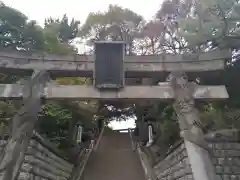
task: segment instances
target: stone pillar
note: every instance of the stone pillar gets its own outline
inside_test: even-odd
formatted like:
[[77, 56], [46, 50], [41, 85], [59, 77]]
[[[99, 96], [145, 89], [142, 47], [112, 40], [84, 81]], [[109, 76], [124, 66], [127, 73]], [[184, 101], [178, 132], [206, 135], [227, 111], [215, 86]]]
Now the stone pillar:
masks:
[[[29, 141], [33, 134], [34, 126], [38, 118], [38, 114], [41, 109], [42, 102], [41, 101], [41, 97], [44, 93], [45, 84], [49, 79], [47, 72], [37, 72], [33, 74], [33, 75], [30, 81], [25, 84], [22, 92], [23, 100], [23, 105], [13, 118], [12, 123], [12, 131], [5, 147], [4, 148], [3, 152], [0, 156], [0, 180], [13, 180], [17, 179], [20, 169], [24, 160], [25, 153], [27, 149]], [[9, 89], [8, 95], [15, 90]]]
[[152, 145], [153, 141], [153, 129], [151, 124], [148, 124], [148, 141], [146, 145], [146, 147], [148, 147]]
[[189, 83], [188, 78], [186, 74], [181, 72], [174, 72], [169, 76], [169, 80], [174, 92], [175, 96], [174, 108], [176, 112], [179, 121], [181, 133], [180, 134], [184, 140], [191, 166], [192, 172], [193, 172], [194, 180], [215, 180], [216, 176], [215, 169], [212, 163], [208, 147], [206, 141], [204, 140], [204, 136], [200, 119], [198, 111], [194, 106], [195, 106], [193, 95], [194, 89], [197, 84]]
[[78, 144], [82, 142], [82, 138], [83, 128], [80, 124], [77, 124], [76, 131], [76, 143]]

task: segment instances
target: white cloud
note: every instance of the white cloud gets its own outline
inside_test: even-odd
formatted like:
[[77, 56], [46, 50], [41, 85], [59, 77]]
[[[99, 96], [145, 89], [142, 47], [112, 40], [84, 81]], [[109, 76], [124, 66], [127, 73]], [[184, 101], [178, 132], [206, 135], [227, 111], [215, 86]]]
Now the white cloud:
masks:
[[147, 19], [151, 19], [159, 8], [160, 4], [162, 0], [137, 1], [123, 0], [106, 0], [102, 1], [96, 0], [89, 0], [85, 1], [75, 0], [67, 0], [69, 1], [61, 0], [43, 0], [39, 1], [33, 0], [2, 0], [5, 4], [10, 6], [19, 10], [28, 16], [31, 20], [37, 20], [41, 24], [43, 24], [45, 18], [50, 16], [57, 17], [61, 17], [65, 12], [69, 17], [73, 17], [79, 20], [83, 23], [90, 12], [103, 11], [107, 9], [110, 4], [117, 4], [123, 7], [128, 8], [139, 14], [143, 15]]

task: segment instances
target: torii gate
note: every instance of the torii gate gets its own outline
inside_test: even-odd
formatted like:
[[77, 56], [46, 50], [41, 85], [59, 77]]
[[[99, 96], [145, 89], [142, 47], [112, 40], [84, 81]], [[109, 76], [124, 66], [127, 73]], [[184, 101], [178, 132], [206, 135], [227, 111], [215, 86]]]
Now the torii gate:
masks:
[[[229, 98], [225, 86], [208, 86], [198, 85], [188, 82], [188, 78], [185, 73], [196, 76], [208, 75], [225, 68], [225, 60], [232, 58], [229, 50], [219, 51], [215, 51], [198, 54], [189, 54], [177, 55], [167, 54], [144, 56], [124, 56], [124, 42], [100, 42], [95, 43], [95, 52], [94, 56], [79, 55], [64, 55], [48, 53], [12, 52], [0, 51], [0, 72], [5, 73], [13, 73], [22, 74], [27, 73], [32, 74], [32, 79], [24, 84], [4, 84], [0, 85], [0, 96], [1, 100], [12, 99], [24, 99], [24, 104], [14, 118], [13, 122], [12, 135], [7, 144], [4, 152], [0, 157], [0, 180], [13, 180], [17, 175], [23, 161], [23, 154], [26, 150], [28, 140], [31, 135], [41, 107], [41, 99], [52, 100], [63, 100], [67, 99], [82, 100], [96, 99], [97, 100], [124, 100], [128, 99], [139, 100], [175, 100], [174, 105], [180, 123], [181, 135], [184, 139], [193, 173], [194, 180], [211, 180], [216, 179], [214, 167], [211, 162], [201, 128], [201, 124], [197, 110], [194, 107], [194, 99], [216, 100]], [[140, 77], [158, 77], [160, 80], [165, 81], [167, 72], [172, 72], [168, 79], [169, 84], [156, 86], [125, 86], [125, 78]], [[51, 78], [62, 77], [71, 76], [94, 77], [94, 86], [72, 85], [56, 85], [51, 83]]]

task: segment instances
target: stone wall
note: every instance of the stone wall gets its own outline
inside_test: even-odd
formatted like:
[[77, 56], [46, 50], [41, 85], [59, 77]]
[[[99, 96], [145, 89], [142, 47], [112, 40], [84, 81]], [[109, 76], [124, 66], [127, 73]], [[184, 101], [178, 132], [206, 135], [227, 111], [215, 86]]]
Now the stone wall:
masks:
[[219, 180], [236, 180], [240, 179], [240, 130], [221, 130], [207, 135], [206, 138], [209, 144], [209, 149], [210, 147], [213, 153], [212, 155], [213, 157], [213, 162], [216, 168], [216, 173], [218, 177]]
[[186, 149], [184, 145], [184, 143], [180, 142], [176, 144], [170, 149], [165, 158], [163, 161], [159, 162], [154, 166], [154, 170], [158, 179], [161, 180], [170, 180], [168, 179], [175, 180], [192, 180], [193, 178]]
[[[73, 165], [65, 158], [61, 154], [58, 150], [47, 141], [42, 139], [39, 135], [35, 134], [33, 138], [30, 141], [25, 157], [23, 165], [22, 165], [18, 180], [67, 180], [70, 176], [72, 171]], [[3, 147], [4, 141], [3, 139], [0, 144], [3, 145], [0, 147]]]
[[[240, 130], [232, 129], [234, 130], [223, 130], [210, 133], [206, 135], [206, 139], [210, 148], [212, 153], [211, 155], [213, 163], [216, 168], [217, 179], [222, 180], [236, 180], [240, 179]], [[183, 141], [176, 143], [173, 147], [171, 147], [165, 158], [154, 166], [154, 171], [159, 180], [184, 180], [193, 179], [193, 177], [186, 150]]]

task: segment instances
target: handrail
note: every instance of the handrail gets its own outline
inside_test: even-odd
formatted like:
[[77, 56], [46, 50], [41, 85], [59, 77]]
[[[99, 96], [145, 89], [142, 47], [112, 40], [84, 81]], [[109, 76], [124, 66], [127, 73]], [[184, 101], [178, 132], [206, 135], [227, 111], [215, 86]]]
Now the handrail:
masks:
[[97, 150], [101, 139], [105, 128], [104, 126], [101, 131], [97, 141], [94, 148], [95, 152]]
[[132, 129], [129, 128], [128, 131], [130, 136], [132, 148], [133, 151], [135, 151], [136, 147], [135, 149], [135, 145], [136, 141], [135, 143], [132, 135]]
[[120, 132], [121, 131], [125, 131], [134, 130], [134, 128], [129, 128], [127, 129], [117, 129], [112, 131], [115, 131]]
[[80, 180], [82, 176], [86, 166], [89, 158], [93, 150], [94, 150], [96, 151], [98, 147], [99, 143], [104, 131], [105, 127], [103, 127], [99, 136], [97, 140], [96, 145], [94, 141], [92, 143], [91, 141], [90, 148], [89, 147], [88, 152], [86, 156], [86, 158], [84, 158], [84, 161], [81, 168], [77, 178], [76, 180]]
[[142, 167], [144, 171], [145, 176], [147, 180], [157, 180], [157, 178], [153, 170], [149, 164], [149, 163], [146, 156], [142, 151], [140, 146], [134, 144], [138, 142], [134, 142], [134, 140], [132, 134], [132, 129], [129, 128], [128, 130], [130, 137], [132, 145], [133, 151], [137, 150], [137, 153], [141, 163]]
[[141, 164], [143, 168], [145, 176], [147, 180], [157, 180], [157, 178], [153, 170], [149, 164], [147, 157], [144, 152], [143, 153], [140, 147], [137, 147], [137, 152], [140, 159]]

